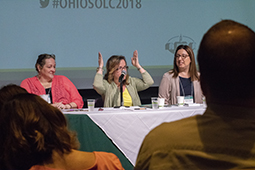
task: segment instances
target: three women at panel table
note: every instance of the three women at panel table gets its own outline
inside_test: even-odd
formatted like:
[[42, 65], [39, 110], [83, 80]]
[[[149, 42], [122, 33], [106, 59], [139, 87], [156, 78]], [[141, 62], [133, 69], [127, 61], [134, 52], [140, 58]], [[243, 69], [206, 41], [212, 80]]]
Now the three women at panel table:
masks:
[[114, 153], [100, 152], [86, 152], [77, 150], [79, 143], [76, 137], [75, 133], [71, 132], [67, 127], [67, 123], [65, 117], [61, 111], [47, 103], [46, 101], [37, 95], [28, 93], [21, 94], [17, 94], [8, 101], [4, 102], [0, 116], [0, 161], [1, 165], [0, 169], [10, 170], [15, 169], [23, 170], [27, 169], [34, 170], [56, 170], [63, 169], [70, 170], [68, 169], [85, 170], [83, 169], [92, 170], [124, 170], [118, 157]]
[[120, 55], [114, 55], [109, 58], [106, 64], [106, 73], [103, 77], [103, 68], [104, 64], [102, 55], [99, 52], [98, 58], [98, 62], [99, 66], [96, 74], [94, 80], [93, 86], [96, 91], [101, 95], [104, 100], [104, 107], [111, 107], [120, 106], [120, 84], [119, 79], [124, 69], [127, 74], [123, 78], [123, 98], [124, 106], [138, 106], [142, 104], [139, 97], [138, 92], [146, 89], [151, 86], [154, 82], [152, 78], [148, 72], [144, 68], [143, 69], [139, 63], [137, 49], [133, 54], [131, 61], [132, 65], [137, 68], [140, 73], [141, 73], [142, 79], [129, 76], [127, 63], [125, 57]]
[[177, 96], [185, 96], [186, 101], [187, 100], [191, 100], [192, 99], [194, 103], [203, 103], [203, 96], [202, 91], [200, 86], [199, 75], [199, 74], [196, 68], [195, 59], [193, 51], [189, 46], [185, 45], [179, 45], [176, 50], [176, 51], [174, 55], [174, 65], [173, 69], [169, 71], [164, 74], [159, 87], [159, 97], [161, 98], [165, 98], [165, 104], [172, 105], [176, 104], [177, 102]]
[[83, 100], [77, 89], [73, 83], [66, 77], [61, 75], [55, 75], [56, 69], [55, 55], [46, 54], [43, 54], [39, 55], [35, 65], [36, 70], [39, 74], [33, 77], [29, 78], [28, 78], [22, 81], [20, 86], [24, 88], [30, 93], [32, 93], [38, 95], [43, 95], [48, 94], [50, 98], [50, 103], [52, 103], [52, 106], [56, 107], [60, 109], [81, 108], [83, 107]]

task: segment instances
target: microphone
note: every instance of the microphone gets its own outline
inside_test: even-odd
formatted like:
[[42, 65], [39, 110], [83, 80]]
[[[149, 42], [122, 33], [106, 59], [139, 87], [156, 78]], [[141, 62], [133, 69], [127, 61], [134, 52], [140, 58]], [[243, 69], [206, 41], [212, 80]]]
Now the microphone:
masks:
[[126, 75], [126, 71], [124, 70], [123, 69], [119, 78], [119, 82], [122, 82], [125, 75]]

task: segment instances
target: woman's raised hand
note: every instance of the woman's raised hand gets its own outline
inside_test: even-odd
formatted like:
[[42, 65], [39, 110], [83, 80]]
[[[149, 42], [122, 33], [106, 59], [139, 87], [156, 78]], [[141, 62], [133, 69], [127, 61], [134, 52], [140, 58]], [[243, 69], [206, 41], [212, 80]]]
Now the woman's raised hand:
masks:
[[144, 73], [145, 71], [141, 66], [139, 63], [138, 57], [138, 53], [136, 49], [133, 54], [133, 58], [132, 56], [131, 61], [132, 65], [136, 67], [140, 72], [140, 73]]
[[98, 64], [100, 68], [103, 68], [104, 63], [103, 62], [103, 58], [101, 53], [99, 51], [98, 56]]
[[133, 58], [132, 56], [131, 61], [132, 65], [136, 67], [136, 68], [140, 68], [141, 67], [139, 63], [138, 57], [138, 53], [136, 49], [133, 53]]
[[103, 62], [103, 58], [100, 52], [98, 54], [98, 65], [99, 67], [97, 69], [97, 73], [102, 74], [103, 74], [103, 67], [104, 63]]

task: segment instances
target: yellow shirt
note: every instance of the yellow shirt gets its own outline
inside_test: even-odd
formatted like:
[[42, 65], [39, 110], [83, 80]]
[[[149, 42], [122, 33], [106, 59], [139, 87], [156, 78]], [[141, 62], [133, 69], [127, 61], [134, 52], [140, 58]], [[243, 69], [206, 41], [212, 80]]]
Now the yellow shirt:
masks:
[[127, 89], [126, 87], [123, 93], [123, 96], [124, 106], [132, 106], [132, 99]]

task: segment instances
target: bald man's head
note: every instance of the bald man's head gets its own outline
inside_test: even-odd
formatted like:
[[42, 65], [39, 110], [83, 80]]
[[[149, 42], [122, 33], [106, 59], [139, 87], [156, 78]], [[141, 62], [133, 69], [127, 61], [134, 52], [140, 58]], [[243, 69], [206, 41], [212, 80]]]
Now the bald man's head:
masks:
[[255, 97], [255, 33], [251, 29], [246, 26], [236, 22], [229, 20], [223, 20], [210, 28], [204, 36], [201, 42], [197, 57], [200, 71], [201, 75], [201, 83], [203, 91], [207, 92], [210, 91], [210, 94], [217, 98], [225, 97], [228, 98], [237, 97], [241, 98], [246, 97]]

